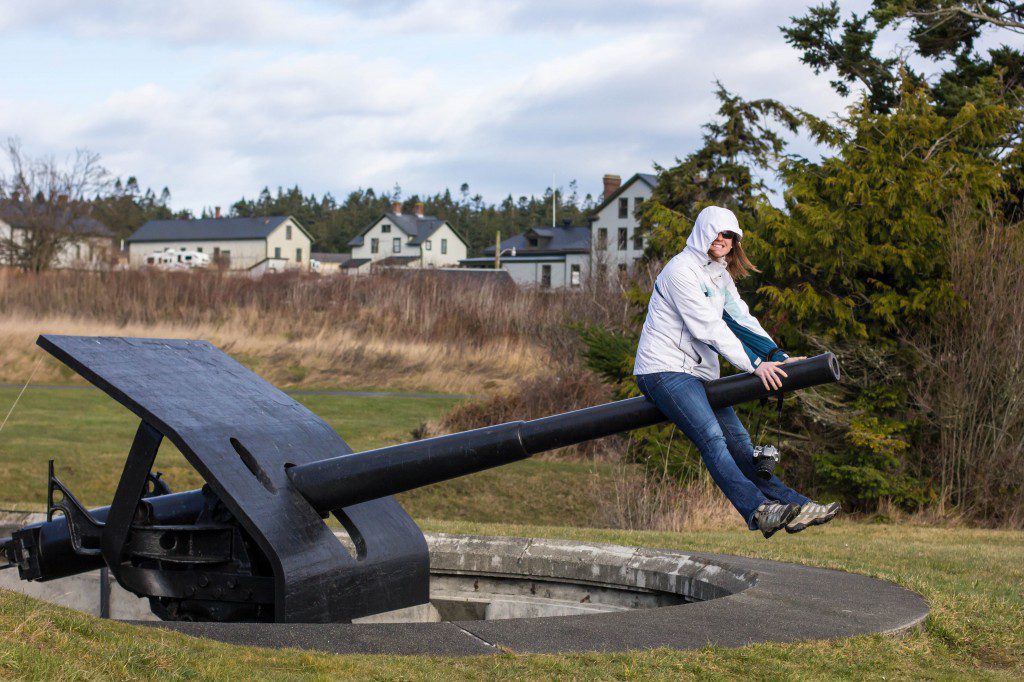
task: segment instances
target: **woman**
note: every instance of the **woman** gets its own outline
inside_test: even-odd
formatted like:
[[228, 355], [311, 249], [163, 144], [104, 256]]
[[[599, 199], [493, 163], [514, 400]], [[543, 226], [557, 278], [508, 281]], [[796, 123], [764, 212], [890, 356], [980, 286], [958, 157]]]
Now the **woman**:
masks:
[[784, 485], [777, 476], [763, 481], [755, 473], [752, 441], [731, 407], [712, 409], [706, 397], [704, 382], [719, 378], [719, 353], [738, 369], [756, 375], [768, 390], [780, 389], [784, 363], [795, 360], [779, 349], [753, 316], [738, 294], [734, 281], [755, 270], [740, 246], [743, 233], [734, 214], [729, 209], [713, 206], [700, 211], [684, 250], [667, 264], [657, 278], [639, 343], [634, 369], [639, 389], [695, 443], [712, 477], [752, 530], [761, 530], [766, 539], [782, 528], [794, 534], [810, 526], [829, 522], [840, 510], [839, 504], [820, 505]]

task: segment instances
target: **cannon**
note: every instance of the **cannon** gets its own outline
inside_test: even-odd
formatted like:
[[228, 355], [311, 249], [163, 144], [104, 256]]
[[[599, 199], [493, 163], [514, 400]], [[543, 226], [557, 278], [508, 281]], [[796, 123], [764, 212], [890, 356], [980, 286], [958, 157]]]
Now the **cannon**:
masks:
[[[423, 533], [393, 497], [397, 493], [527, 458], [533, 454], [663, 422], [665, 418], [651, 401], [638, 397], [529, 421], [518, 421], [355, 453], [325, 421], [209, 343], [195, 340], [42, 335], [36, 343], [131, 411], [140, 421], [110, 507], [87, 510], [49, 467], [46, 522], [29, 525], [0, 540], [0, 560], [26, 580], [52, 580], [105, 566], [126, 590], [150, 600], [151, 611], [164, 620], [275, 622], [340, 622], [428, 602], [429, 558]], [[152, 466], [163, 438], [172, 441], [206, 482], [202, 489], [173, 493]], [[837, 381], [841, 373], [835, 356], [829, 353], [789, 364], [781, 392]], [[705, 384], [712, 406], [726, 406], [779, 394], [766, 391], [757, 378], [743, 373]], [[325, 521], [332, 514], [350, 538], [348, 549]]]

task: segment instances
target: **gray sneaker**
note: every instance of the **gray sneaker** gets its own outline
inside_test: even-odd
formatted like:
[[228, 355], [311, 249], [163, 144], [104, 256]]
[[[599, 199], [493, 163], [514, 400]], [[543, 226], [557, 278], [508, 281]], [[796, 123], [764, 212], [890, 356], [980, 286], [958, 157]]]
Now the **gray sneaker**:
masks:
[[799, 513], [800, 507], [794, 504], [783, 504], [775, 502], [765, 502], [755, 511], [754, 520], [756, 525], [766, 539], [771, 537], [774, 533], [781, 529]]
[[809, 502], [800, 507], [798, 514], [786, 524], [786, 531], [789, 533], [796, 533], [801, 531], [810, 526], [823, 524], [833, 519], [841, 510], [841, 505], [837, 502], [828, 505], [824, 505], [813, 502]]

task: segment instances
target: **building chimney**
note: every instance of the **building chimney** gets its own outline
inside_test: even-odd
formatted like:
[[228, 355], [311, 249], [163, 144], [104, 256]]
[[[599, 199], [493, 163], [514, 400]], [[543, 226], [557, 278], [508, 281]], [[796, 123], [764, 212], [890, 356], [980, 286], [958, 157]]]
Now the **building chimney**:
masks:
[[221, 218], [221, 207], [219, 206], [215, 206], [215, 216], [216, 220]]
[[604, 190], [602, 196], [603, 200], [607, 200], [610, 196], [620, 188], [622, 183], [620, 175], [608, 174], [604, 174], [603, 179]]
[[424, 202], [417, 202], [414, 209], [415, 215], [419, 218], [423, 218], [424, 214]]
[[402, 215], [402, 204], [396, 201], [392, 203], [392, 212], [397, 215]]

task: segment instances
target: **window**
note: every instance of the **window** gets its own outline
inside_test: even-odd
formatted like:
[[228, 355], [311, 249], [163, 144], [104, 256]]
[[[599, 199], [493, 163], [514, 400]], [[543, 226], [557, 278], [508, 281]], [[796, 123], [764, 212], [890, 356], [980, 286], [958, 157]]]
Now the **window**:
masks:
[[633, 244], [633, 248], [638, 251], [642, 251], [644, 247], [643, 242], [643, 237], [641, 232], [638, 228], [634, 230]]
[[393, 240], [393, 245], [392, 249], [393, 253], [401, 253], [401, 238], [395, 237]]
[[528, 245], [531, 247], [537, 247], [539, 242], [538, 239], [534, 238], [530, 237], [532, 238], [528, 238]]
[[297, 248], [295, 252], [295, 258], [297, 263], [301, 263], [302, 261], [302, 250], [301, 248]]
[[641, 197], [636, 197], [634, 200], [634, 215], [640, 214], [639, 213], [642, 205], [645, 199]]
[[442, 238], [441, 241], [441, 254], [447, 254], [447, 239]]
[[603, 263], [597, 264], [597, 277], [599, 281], [603, 281], [607, 276], [607, 265]]
[[81, 245], [76, 243], [75, 247], [75, 251], [76, 255], [75, 256], [76, 260], [81, 259]]
[[197, 252], [202, 253], [203, 251], [203, 247], [197, 247]]
[[624, 227], [618, 228], [618, 233], [617, 246], [619, 250], [626, 250], [628, 247], [628, 229]]
[[618, 270], [620, 275], [625, 275], [627, 271], [627, 267], [625, 263], [622, 263], [618, 264]]
[[379, 238], [371, 238], [371, 245], [370, 243], [371, 250], [371, 254], [375, 254], [379, 253]]
[[276, 259], [280, 259], [281, 257], [281, 248], [279, 247], [275, 247], [274, 252], [274, 258]]
[[292, 238], [292, 226], [293, 225], [290, 224], [286, 225], [286, 240], [291, 240]]
[[427, 239], [424, 243], [424, 249], [429, 252], [432, 248], [431, 240]]
[[572, 264], [570, 270], [570, 286], [577, 287], [581, 285], [581, 266], [578, 264]]
[[547, 264], [542, 265], [541, 274], [541, 280], [540, 284], [542, 288], [548, 289], [551, 288], [551, 265]]
[[221, 263], [226, 267], [230, 266], [231, 260], [231, 250], [224, 250], [220, 252]]
[[391, 226], [392, 225], [384, 223], [386, 224], [382, 224], [381, 229], [382, 233], [390, 233], [391, 231]]
[[618, 217], [621, 219], [628, 217], [628, 198], [619, 198]]
[[597, 240], [596, 249], [602, 251], [607, 249], [608, 235], [608, 229], [603, 227], [597, 229]]
[[221, 253], [221, 251], [220, 247], [214, 247], [214, 258], [218, 257]]

